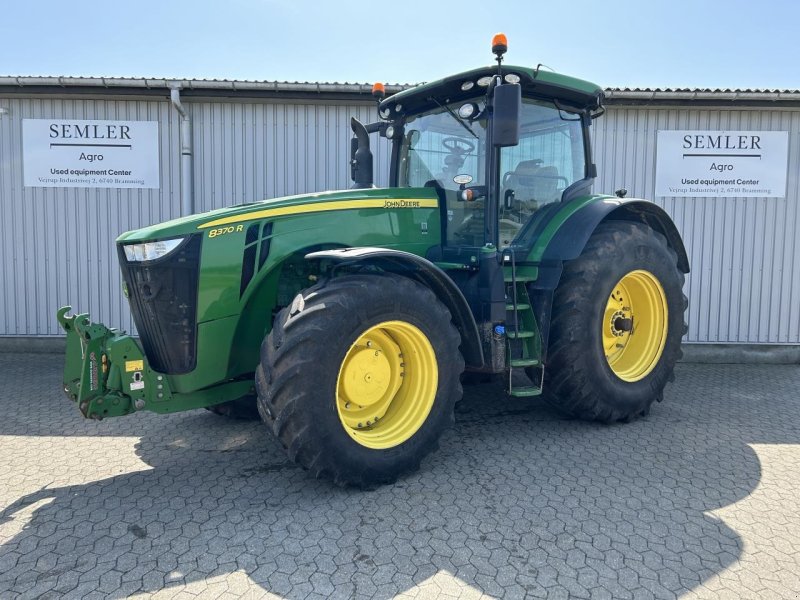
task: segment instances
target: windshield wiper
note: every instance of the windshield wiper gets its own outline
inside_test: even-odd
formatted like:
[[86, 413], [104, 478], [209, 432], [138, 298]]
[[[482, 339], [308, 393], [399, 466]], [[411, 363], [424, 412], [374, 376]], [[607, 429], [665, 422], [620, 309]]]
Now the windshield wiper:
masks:
[[440, 107], [445, 109], [456, 121], [476, 139], [480, 139], [478, 135], [474, 132], [470, 126], [466, 123], [447, 105], [442, 105], [439, 101], [432, 97], [430, 99]]

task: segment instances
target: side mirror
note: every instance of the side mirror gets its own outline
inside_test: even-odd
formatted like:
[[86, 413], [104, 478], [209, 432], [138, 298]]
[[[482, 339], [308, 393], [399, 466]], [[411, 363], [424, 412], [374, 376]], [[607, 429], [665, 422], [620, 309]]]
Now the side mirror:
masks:
[[493, 146], [500, 147], [516, 146], [519, 142], [520, 118], [522, 101], [520, 84], [502, 84], [494, 87], [493, 108]]

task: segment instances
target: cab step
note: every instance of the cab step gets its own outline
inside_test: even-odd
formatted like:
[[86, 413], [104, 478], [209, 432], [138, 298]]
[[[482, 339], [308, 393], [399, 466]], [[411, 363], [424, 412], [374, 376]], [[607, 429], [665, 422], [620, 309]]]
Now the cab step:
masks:
[[536, 366], [540, 365], [540, 360], [533, 358], [518, 358], [516, 359], [510, 359], [509, 363], [511, 367], [527, 367]]
[[541, 388], [533, 386], [527, 386], [523, 387], [517, 387], [509, 390], [509, 395], [516, 397], [531, 397], [538, 396], [542, 394]]
[[[525, 275], [521, 275], [517, 274], [516, 279], [516, 283], [529, 282], [537, 281], [538, 277], [537, 276]], [[513, 283], [514, 279], [511, 274], [504, 274], [504, 283]]]
[[535, 336], [535, 332], [531, 331], [523, 330], [518, 331], [513, 331], [506, 329], [506, 336], [511, 339], [528, 338], [532, 338]]
[[[524, 303], [521, 303], [517, 304], [517, 311], [526, 310], [530, 310], [531, 308], [530, 304]], [[514, 309], [514, 305], [513, 303], [509, 303], [507, 304], [506, 305], [506, 311], [513, 311]]]

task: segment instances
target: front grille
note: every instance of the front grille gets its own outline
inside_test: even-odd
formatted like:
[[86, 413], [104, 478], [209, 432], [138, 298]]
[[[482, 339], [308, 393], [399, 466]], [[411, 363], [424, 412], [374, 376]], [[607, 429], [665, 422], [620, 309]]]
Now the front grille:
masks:
[[145, 262], [127, 262], [122, 244], [118, 245], [118, 255], [123, 277], [126, 282], [133, 318], [139, 333], [144, 351], [151, 365], [155, 370], [168, 374], [182, 374], [194, 370], [196, 363], [196, 349], [197, 327], [196, 321], [199, 269], [202, 234], [194, 234], [164, 258]]

